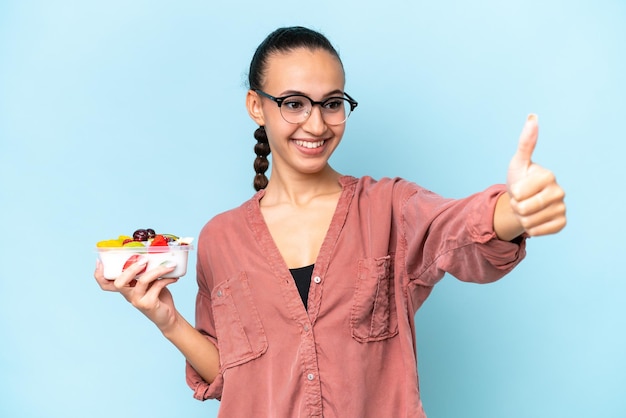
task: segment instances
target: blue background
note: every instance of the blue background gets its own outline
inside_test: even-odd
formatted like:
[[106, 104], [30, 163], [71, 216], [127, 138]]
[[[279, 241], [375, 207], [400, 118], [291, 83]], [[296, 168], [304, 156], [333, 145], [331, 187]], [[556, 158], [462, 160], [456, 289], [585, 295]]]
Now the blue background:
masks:
[[[253, 125], [244, 108], [246, 70], [256, 45], [276, 26], [302, 24], [323, 31], [339, 49], [347, 72], [347, 90], [360, 104], [331, 163], [341, 172], [355, 175], [402, 176], [447, 196], [461, 197], [503, 181], [527, 113], [539, 113], [541, 132], [534, 160], [554, 171], [567, 193], [569, 226], [559, 235], [529, 240], [527, 260], [505, 279], [487, 286], [463, 284], [448, 276], [416, 315], [422, 396], [429, 418], [626, 417], [626, 325], [623, 200], [626, 105], [626, 2], [618, 0], [345, 1], [288, 2], [126, 1], [0, 0], [0, 246], [0, 417], [215, 417], [219, 403], [195, 401], [184, 381], [183, 358], [144, 317], [117, 295], [101, 292], [92, 277], [95, 242], [144, 227], [195, 237], [208, 218], [239, 204], [252, 194]], [[196, 285], [193, 272], [171, 287], [180, 310], [192, 321]]]

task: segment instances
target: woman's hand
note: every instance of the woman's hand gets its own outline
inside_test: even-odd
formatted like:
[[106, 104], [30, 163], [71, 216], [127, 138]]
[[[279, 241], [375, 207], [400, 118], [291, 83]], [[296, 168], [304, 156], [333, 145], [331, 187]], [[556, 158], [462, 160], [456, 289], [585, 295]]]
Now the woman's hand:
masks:
[[128, 268], [114, 280], [104, 279], [102, 263], [98, 259], [94, 275], [95, 279], [103, 290], [121, 293], [127, 301], [149, 318], [163, 332], [174, 326], [178, 316], [172, 296], [166, 286], [177, 281], [179, 279], [158, 279], [162, 276], [174, 270], [174, 266], [162, 266], [146, 271], [138, 277], [137, 276], [145, 267], [147, 261], [144, 257], [140, 259]]
[[502, 196], [498, 203], [494, 217], [494, 228], [499, 238], [505, 240], [511, 240], [524, 232], [531, 236], [537, 236], [557, 233], [566, 226], [566, 207], [564, 201], [565, 194], [563, 189], [557, 184], [555, 176], [551, 171], [532, 162], [531, 158], [538, 139], [538, 123], [536, 115], [529, 115], [520, 137], [517, 151], [510, 162], [507, 178], [507, 194]]

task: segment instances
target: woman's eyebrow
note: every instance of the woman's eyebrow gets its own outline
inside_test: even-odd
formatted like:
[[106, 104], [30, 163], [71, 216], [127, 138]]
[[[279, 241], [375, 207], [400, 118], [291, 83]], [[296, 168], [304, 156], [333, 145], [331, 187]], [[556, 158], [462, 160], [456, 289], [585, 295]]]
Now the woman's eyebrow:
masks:
[[[301, 91], [293, 90], [286, 90], [281, 93], [279, 97], [291, 95], [301, 95], [309, 97], [307, 93]], [[322, 97], [326, 97], [337, 96], [337, 95], [342, 96], [344, 95], [344, 91], [340, 90], [341, 89], [338, 89], [331, 91], [322, 96]]]

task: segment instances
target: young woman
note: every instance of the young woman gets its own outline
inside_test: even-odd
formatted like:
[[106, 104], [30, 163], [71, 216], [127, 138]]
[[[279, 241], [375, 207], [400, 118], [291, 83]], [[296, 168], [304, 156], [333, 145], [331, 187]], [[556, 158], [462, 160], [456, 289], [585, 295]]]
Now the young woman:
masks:
[[[246, 105], [251, 118], [258, 124], [254, 183], [257, 193], [241, 206], [214, 217], [202, 230], [198, 242], [196, 326], [191, 326], [176, 310], [167, 286], [176, 279], [156, 279], [171, 269], [163, 267], [135, 276], [143, 268], [141, 261], [113, 281], [104, 280], [100, 264], [94, 274], [102, 289], [119, 292], [148, 317], [187, 358], [187, 380], [197, 399], [220, 398], [220, 417], [424, 417], [418, 384], [414, 315], [446, 271], [461, 280], [484, 283], [500, 279], [524, 258], [526, 237], [556, 233], [566, 225], [564, 195], [551, 172], [530, 161], [538, 135], [537, 118], [530, 115], [522, 131], [517, 152], [510, 163], [507, 185], [497, 185], [461, 200], [446, 199], [402, 179], [355, 178], [338, 173], [327, 163], [343, 137], [347, 118], [358, 104], [344, 89], [344, 70], [337, 52], [323, 35], [300, 26], [275, 30], [259, 46], [251, 62]], [[270, 181], [265, 175], [270, 150], [272, 157]]]

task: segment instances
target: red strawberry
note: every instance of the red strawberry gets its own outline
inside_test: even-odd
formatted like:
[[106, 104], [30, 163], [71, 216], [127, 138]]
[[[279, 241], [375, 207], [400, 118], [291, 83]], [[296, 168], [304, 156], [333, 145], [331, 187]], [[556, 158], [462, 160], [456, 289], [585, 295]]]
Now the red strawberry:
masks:
[[149, 249], [148, 247], [148, 252], [151, 253], [161, 253], [169, 251], [167, 238], [164, 236], [159, 234], [155, 236], [151, 242]]
[[[129, 267], [134, 264], [139, 260], [140, 256], [139, 254], [135, 254], [130, 256], [123, 266], [122, 271], [124, 271]], [[146, 271], [147, 265], [148, 264], [146, 264], [141, 271], [136, 274], [140, 274]]]
[[150, 245], [151, 246], [168, 246], [168, 242], [167, 238], [162, 235], [156, 235], [152, 241]]

